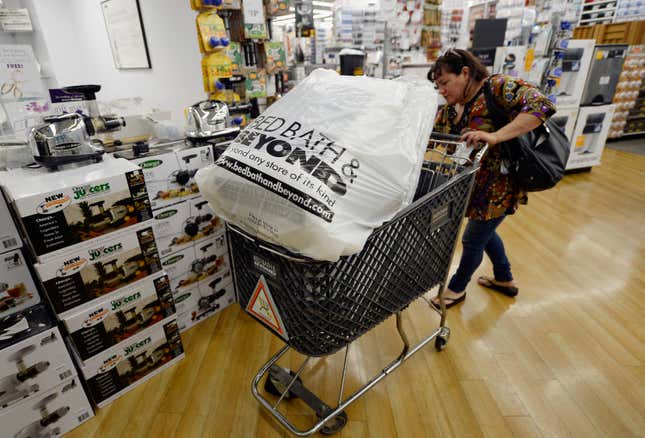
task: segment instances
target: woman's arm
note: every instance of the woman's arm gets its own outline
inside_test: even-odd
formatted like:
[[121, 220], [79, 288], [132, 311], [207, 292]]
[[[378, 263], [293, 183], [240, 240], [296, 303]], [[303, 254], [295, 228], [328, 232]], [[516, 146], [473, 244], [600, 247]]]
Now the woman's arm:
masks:
[[529, 113], [519, 113], [513, 121], [497, 131], [490, 133], [482, 131], [471, 131], [467, 132], [462, 136], [461, 140], [466, 142], [470, 145], [475, 145], [478, 143], [486, 143], [490, 146], [512, 139], [531, 131], [539, 126], [543, 123], [541, 119]]

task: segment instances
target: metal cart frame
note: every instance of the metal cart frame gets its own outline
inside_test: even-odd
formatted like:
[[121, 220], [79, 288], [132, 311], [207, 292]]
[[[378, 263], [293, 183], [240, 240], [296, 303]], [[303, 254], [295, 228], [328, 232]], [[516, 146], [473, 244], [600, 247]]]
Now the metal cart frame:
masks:
[[[450, 206], [455, 216], [450, 227], [450, 236], [440, 241], [451, 248], [444, 253], [439, 269], [442, 274], [431, 284], [413, 284], [416, 291], [408, 301], [392, 303], [384, 297], [392, 312], [384, 312], [366, 322], [359, 322], [360, 328], [344, 334], [339, 342], [334, 339], [320, 349], [318, 343], [308, 344], [306, 335], [298, 339], [291, 339], [266, 363], [261, 368], [253, 379], [251, 389], [254, 396], [286, 429], [296, 436], [307, 436], [320, 431], [326, 435], [338, 432], [347, 422], [345, 409], [427, 344], [433, 340], [438, 351], [444, 349], [450, 337], [450, 330], [446, 325], [446, 310], [443, 294], [463, 217], [485, 147], [475, 153], [460, 142], [458, 136], [433, 134], [414, 202], [381, 228], [394, 224], [417, 212], [427, 203], [436, 198], [460, 181], [462, 192], [458, 202], [462, 205]], [[352, 342], [377, 324], [390, 317], [393, 312], [396, 316], [396, 328], [403, 344], [401, 354], [350, 396], [344, 397], [348, 353]], [[254, 238], [231, 224], [227, 224], [232, 267], [239, 302], [242, 308], [249, 299], [242, 291], [248, 288], [256, 274], [247, 279], [250, 261], [247, 257], [257, 252], [273, 258], [278, 263], [283, 263], [285, 269], [313, 266], [315, 273], [321, 264], [324, 268], [331, 263], [314, 261], [292, 253], [282, 248]], [[304, 386], [300, 377], [311, 358], [329, 355], [344, 348], [344, 359], [337, 405], [331, 408]], [[417, 297], [422, 297], [440, 316], [439, 326], [423, 340], [412, 346], [403, 327], [401, 312]], [[293, 397], [299, 397], [317, 413], [318, 421], [306, 430], [298, 429], [278, 410], [279, 404]], [[296, 372], [278, 366], [276, 362], [287, 353], [291, 348], [306, 356]], [[307, 301], [343, 297], [333, 292], [320, 292], [312, 298], [313, 291], [304, 291]], [[440, 311], [436, 309], [424, 295], [429, 290], [439, 286]], [[259, 392], [258, 386], [264, 375], [268, 375], [264, 387], [267, 392], [277, 397], [277, 401], [272, 402]], [[333, 267], [323, 271], [346, 277], [358, 271]], [[383, 307], [380, 298], [360, 297], [369, 301], [368, 305]], [[357, 285], [365, 289], [364, 296], [374, 284], [365, 281]], [[418, 273], [407, 274], [406, 281], [417, 282]], [[310, 334], [321, 332], [320, 328], [313, 329], [306, 327], [303, 331]], [[392, 260], [379, 253], [382, 262], [392, 264]], [[371, 313], [373, 308], [360, 308], [362, 315]], [[432, 215], [420, 217], [434, 222], [434, 210]], [[328, 332], [319, 342], [333, 338]], [[412, 221], [412, 225], [420, 223], [418, 218]], [[349, 318], [358, 318], [353, 312]], [[373, 233], [372, 237], [378, 234], [380, 228]]]

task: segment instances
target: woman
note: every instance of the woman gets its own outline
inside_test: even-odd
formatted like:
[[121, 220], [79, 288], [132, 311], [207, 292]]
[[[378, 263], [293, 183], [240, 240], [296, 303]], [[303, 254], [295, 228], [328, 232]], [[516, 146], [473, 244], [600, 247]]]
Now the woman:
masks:
[[[503, 165], [499, 144], [535, 129], [556, 111], [555, 106], [535, 88], [524, 81], [505, 75], [489, 76], [486, 67], [467, 50], [451, 49], [438, 59], [428, 75], [428, 79], [434, 82], [447, 103], [439, 112], [436, 119], [434, 130], [438, 132], [461, 135], [461, 139], [471, 145], [489, 144], [489, 149], [481, 163], [466, 214], [469, 219], [462, 239], [463, 251], [457, 272], [453, 275], [444, 293], [444, 298], [447, 309], [465, 300], [466, 294], [465, 289], [486, 252], [493, 264], [493, 277], [479, 277], [478, 284], [512, 297], [516, 296], [519, 290], [514, 280], [502, 240], [496, 230], [506, 216], [515, 212], [520, 203], [525, 204], [527, 200], [526, 193], [520, 190], [511, 176], [507, 174]], [[488, 109], [484, 92], [485, 86], [489, 86], [495, 102], [508, 115], [511, 122], [497, 130]], [[439, 297], [433, 297], [432, 303], [439, 308]]]

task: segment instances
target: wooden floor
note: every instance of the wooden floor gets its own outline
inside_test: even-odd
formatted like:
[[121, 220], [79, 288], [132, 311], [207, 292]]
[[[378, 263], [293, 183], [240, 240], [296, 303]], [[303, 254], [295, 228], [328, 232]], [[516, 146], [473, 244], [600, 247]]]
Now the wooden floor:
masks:
[[[339, 437], [585, 437], [620, 437], [645, 436], [645, 157], [606, 149], [602, 166], [589, 173], [570, 175], [554, 190], [532, 195], [530, 203], [503, 224], [500, 230], [510, 254], [514, 274], [520, 285], [520, 295], [514, 300], [470, 284], [466, 303], [449, 311], [448, 324], [453, 333], [445, 351], [438, 353], [430, 344], [347, 410], [349, 421]], [[186, 359], [98, 412], [96, 417], [71, 433], [68, 437], [267, 437], [288, 436], [262, 409], [250, 393], [250, 383], [257, 370], [282, 345], [279, 341], [234, 305], [185, 334]], [[352, 344], [347, 389], [351, 391], [390, 361], [400, 350], [393, 317]], [[342, 355], [317, 360], [304, 376], [304, 382], [331, 404], [336, 398]], [[439, 318], [420, 302], [411, 306], [404, 321], [416, 339], [436, 327]], [[313, 418], [304, 405], [289, 402], [287, 412], [296, 423], [304, 425]], [[286, 365], [297, 369], [297, 357], [288, 358]], [[491, 271], [487, 261], [480, 268], [481, 275]]]

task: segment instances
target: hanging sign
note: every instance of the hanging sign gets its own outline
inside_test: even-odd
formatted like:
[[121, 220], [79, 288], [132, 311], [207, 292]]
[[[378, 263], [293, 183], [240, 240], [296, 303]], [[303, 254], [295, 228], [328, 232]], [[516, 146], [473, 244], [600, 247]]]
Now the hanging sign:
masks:
[[313, 12], [313, 0], [297, 0], [294, 2], [295, 10], [296, 36], [299, 37], [313, 37], [315, 34]]

